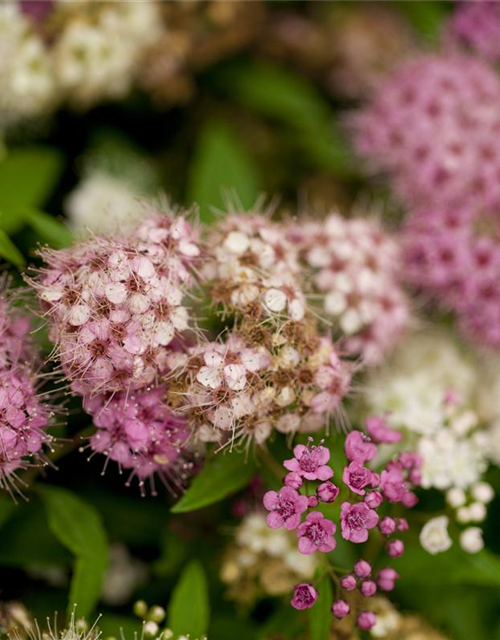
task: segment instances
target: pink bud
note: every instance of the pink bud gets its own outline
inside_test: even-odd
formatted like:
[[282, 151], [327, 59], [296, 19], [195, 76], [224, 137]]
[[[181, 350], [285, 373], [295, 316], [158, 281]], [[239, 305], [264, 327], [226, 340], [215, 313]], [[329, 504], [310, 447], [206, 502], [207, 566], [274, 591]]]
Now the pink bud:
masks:
[[397, 530], [400, 531], [407, 531], [409, 528], [408, 522], [407, 522], [406, 518], [397, 518], [396, 520], [397, 526]]
[[338, 600], [333, 603], [332, 607], [332, 611], [333, 615], [339, 619], [341, 619], [348, 615], [350, 611], [350, 607], [345, 600]]
[[401, 556], [404, 552], [404, 544], [401, 540], [397, 539], [398, 540], [393, 540], [388, 543], [387, 548], [387, 552], [389, 556], [395, 558]]
[[354, 576], [352, 575], [347, 575], [341, 579], [341, 586], [344, 590], [349, 591], [353, 591], [356, 587], [356, 580]]
[[413, 492], [407, 491], [404, 495], [402, 499], [402, 502], [405, 507], [410, 508], [414, 507], [418, 502], [418, 497]]
[[310, 496], [308, 496], [308, 506], [312, 508], [316, 507], [318, 504], [318, 499], [316, 496], [312, 495]]
[[371, 580], [366, 580], [368, 581], [363, 581], [361, 585], [360, 590], [363, 596], [367, 597], [371, 597], [374, 596], [377, 590], [377, 587], [375, 582]]
[[296, 472], [289, 472], [285, 477], [283, 481], [285, 485], [297, 490], [302, 486], [303, 480], [301, 476]]
[[371, 486], [374, 488], [378, 487], [380, 484], [381, 479], [379, 474], [374, 472], [372, 473], [371, 482]]
[[317, 491], [317, 495], [319, 499], [323, 502], [328, 503], [333, 502], [339, 494], [339, 489], [336, 485], [329, 481], [326, 481], [318, 486]]
[[399, 576], [395, 570], [391, 568], [385, 568], [380, 570], [377, 577], [377, 583], [379, 588], [384, 591], [390, 591], [394, 589], [395, 583], [396, 580]]
[[372, 568], [371, 564], [363, 560], [359, 560], [354, 566], [354, 571], [356, 575], [360, 578], [366, 578], [371, 574]]
[[362, 611], [359, 615], [357, 621], [357, 626], [362, 630], [368, 631], [373, 628], [376, 622], [376, 617], [374, 613], [370, 611]]
[[382, 534], [388, 536], [392, 534], [396, 529], [396, 523], [394, 519], [390, 517], [384, 517], [379, 524], [379, 528]]
[[302, 610], [307, 609], [313, 606], [317, 599], [318, 593], [314, 587], [310, 584], [306, 583], [302, 583], [295, 587], [294, 594], [291, 603], [292, 607], [298, 610]]
[[364, 501], [371, 509], [376, 509], [382, 504], [383, 500], [382, 494], [377, 491], [372, 491], [365, 496]]

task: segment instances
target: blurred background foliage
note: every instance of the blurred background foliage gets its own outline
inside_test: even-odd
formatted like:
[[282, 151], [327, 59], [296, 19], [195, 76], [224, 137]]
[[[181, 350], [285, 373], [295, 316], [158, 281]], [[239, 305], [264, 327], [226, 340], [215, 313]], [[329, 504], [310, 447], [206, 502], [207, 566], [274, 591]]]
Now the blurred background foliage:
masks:
[[[353, 205], [376, 199], [387, 203], [388, 215], [399, 215], [379, 179], [367, 179], [349, 146], [347, 117], [362, 96], [342, 93], [342, 81], [324, 84], [325, 71], [343, 63], [336, 44], [345, 30], [361, 19], [380, 9], [394, 15], [417, 49], [432, 49], [452, 3], [432, 1], [352, 2], [281, 2], [251, 3], [255, 28], [248, 25], [249, 16], [231, 26], [233, 44], [215, 39], [205, 51], [207, 63], [193, 58], [189, 73], [171, 86], [173, 94], [149, 97], [138, 89], [126, 101], [98, 106], [83, 115], [62, 109], [38, 126], [19, 127], [4, 134], [0, 163], [0, 256], [12, 265], [12, 274], [32, 260], [39, 242], [62, 248], [70, 243], [73, 235], [64, 221], [64, 202], [87, 168], [99, 167], [137, 184], [139, 193], [154, 196], [164, 191], [174, 201], [190, 207], [196, 201], [202, 222], [211, 222], [229, 194], [236, 194], [243, 207], [249, 210], [260, 196], [279, 197], [279, 213], [327, 209], [335, 204], [347, 213]], [[177, 630], [194, 636], [207, 632], [212, 640], [258, 640], [298, 638], [325, 640], [324, 617], [317, 617], [309, 632], [285, 600], [264, 600], [255, 607], [237, 608], [226, 599], [218, 575], [222, 546], [237, 523], [227, 496], [243, 491], [252, 476], [266, 472], [251, 460], [246, 467], [236, 454], [210, 463], [178, 504], [167, 494], [142, 498], [112, 469], [101, 478], [102, 463], [73, 449], [57, 462], [58, 473], [49, 468], [27, 492], [30, 500], [14, 505], [10, 497], [0, 497], [0, 591], [2, 598], [22, 600], [40, 619], [67, 608], [69, 583], [70, 601], [77, 600], [81, 615], [103, 612], [102, 627], [105, 635], [117, 635], [120, 627], [127, 633], [139, 627], [130, 614], [131, 604], [137, 598], [167, 606], [169, 623], [175, 630], [188, 618], [190, 627]], [[467, 558], [455, 548], [435, 558], [425, 553], [418, 544], [410, 545], [398, 568], [402, 578], [395, 597], [403, 609], [417, 610], [457, 640], [500, 640], [500, 501], [493, 503], [485, 533], [488, 550]], [[99, 601], [110, 546], [125, 545], [140, 562], [146, 577], [122, 603]], [[304, 28], [294, 46], [271, 28], [285, 13]], [[68, 402], [69, 425], [63, 434], [71, 450], [72, 436], [87, 426], [85, 417]], [[225, 2], [213, 0], [198, 8], [202, 19]], [[166, 3], [182, 27], [183, 3]], [[500, 488], [500, 471], [495, 470], [488, 481]], [[316, 35], [320, 39], [319, 55], [310, 44]], [[313, 34], [309, 40], [300, 41], [301, 34]]]

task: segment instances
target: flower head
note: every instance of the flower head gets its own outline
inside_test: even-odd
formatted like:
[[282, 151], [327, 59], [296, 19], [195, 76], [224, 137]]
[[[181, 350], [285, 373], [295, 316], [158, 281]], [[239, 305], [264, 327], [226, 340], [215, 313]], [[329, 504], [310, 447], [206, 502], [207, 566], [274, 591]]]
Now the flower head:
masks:
[[365, 488], [371, 484], [373, 480], [374, 474], [368, 469], [358, 460], [355, 460], [344, 468], [343, 477], [343, 481], [349, 488], [353, 492], [360, 495], [365, 495]]
[[306, 583], [302, 583], [295, 587], [294, 594], [291, 603], [292, 607], [298, 610], [303, 610], [312, 607], [315, 603], [318, 597], [318, 593], [314, 587], [310, 584]]
[[306, 496], [302, 496], [293, 488], [284, 486], [278, 492], [274, 491], [269, 491], [264, 494], [263, 501], [264, 507], [270, 512], [267, 517], [267, 522], [268, 526], [274, 529], [282, 527], [289, 530], [295, 529], [300, 525], [301, 516], [308, 508], [308, 500]]
[[297, 536], [299, 540], [298, 546], [301, 553], [310, 554], [318, 550], [325, 553], [335, 550], [336, 542], [333, 536], [336, 530], [336, 525], [325, 517], [321, 512], [313, 511], [308, 514], [304, 522], [297, 527]]
[[364, 502], [353, 504], [344, 501], [341, 507], [341, 523], [342, 537], [355, 543], [362, 543], [367, 541], [368, 537], [368, 531], [377, 525], [379, 518], [378, 514], [367, 506]]
[[330, 451], [324, 446], [312, 446], [297, 445], [294, 449], [294, 458], [284, 461], [284, 466], [289, 470], [297, 473], [307, 480], [319, 480], [326, 481], [334, 475], [333, 470], [327, 464], [330, 458]]
[[350, 432], [346, 438], [344, 447], [347, 458], [350, 461], [357, 461], [361, 463], [369, 461], [375, 457], [377, 450], [377, 446], [368, 439], [363, 433], [357, 430]]

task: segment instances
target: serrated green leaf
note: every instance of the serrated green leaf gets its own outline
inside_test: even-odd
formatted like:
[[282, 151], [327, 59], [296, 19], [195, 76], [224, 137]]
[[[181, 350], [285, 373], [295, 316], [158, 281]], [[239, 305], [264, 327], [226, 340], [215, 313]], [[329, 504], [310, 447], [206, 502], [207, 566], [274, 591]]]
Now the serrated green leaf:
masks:
[[26, 263], [24, 257], [7, 235], [1, 228], [0, 231], [0, 256], [9, 262], [17, 266], [22, 266]]
[[207, 581], [202, 566], [194, 560], [184, 570], [174, 590], [168, 609], [168, 625], [176, 635], [189, 635], [194, 640], [202, 637], [207, 633], [209, 621], [209, 605]]
[[202, 222], [209, 223], [215, 219], [211, 208], [224, 208], [226, 195], [233, 193], [240, 202], [244, 209], [249, 209], [254, 205], [261, 192], [257, 171], [252, 159], [247, 153], [232, 128], [221, 122], [210, 122], [205, 125], [200, 136], [189, 176], [187, 204], [197, 203], [200, 208], [200, 214]]
[[72, 611], [74, 605], [78, 605], [78, 614], [85, 617], [91, 614], [100, 596], [104, 574], [108, 563], [108, 545], [106, 533], [103, 527], [100, 516], [93, 507], [71, 492], [61, 488], [45, 485], [39, 490], [46, 508], [49, 526], [54, 534], [76, 557], [68, 604], [68, 613]]
[[30, 208], [25, 211], [25, 220], [38, 235], [42, 241], [46, 242], [52, 247], [57, 249], [67, 247], [72, 243], [73, 239], [72, 233], [67, 226], [56, 218], [48, 214], [33, 208]]
[[234, 452], [216, 455], [206, 463], [202, 470], [194, 479], [191, 485], [181, 498], [170, 510], [174, 513], [183, 513], [199, 509], [217, 502], [229, 495], [236, 492], [246, 486], [250, 480], [255, 470], [253, 462], [247, 459], [245, 454]]
[[332, 618], [331, 608], [333, 601], [333, 593], [331, 580], [328, 574], [322, 578], [317, 587], [318, 593], [318, 599], [312, 608], [308, 611], [310, 635], [310, 640], [329, 640]]
[[54, 148], [40, 147], [28, 147], [10, 150], [5, 159], [0, 162], [0, 199], [4, 199], [20, 206], [40, 206], [44, 204], [53, 190], [62, 170], [63, 158], [60, 152]]

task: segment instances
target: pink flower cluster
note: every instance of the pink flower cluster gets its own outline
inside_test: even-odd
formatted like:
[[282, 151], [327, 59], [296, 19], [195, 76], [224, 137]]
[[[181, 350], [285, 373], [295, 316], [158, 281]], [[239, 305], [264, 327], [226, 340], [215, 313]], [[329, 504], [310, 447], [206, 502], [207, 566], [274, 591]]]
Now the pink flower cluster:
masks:
[[175, 490], [182, 487], [187, 476], [193, 465], [188, 461], [190, 456], [188, 444], [190, 431], [184, 418], [173, 413], [165, 404], [167, 389], [164, 385], [135, 391], [87, 397], [84, 403], [84, 408], [93, 418], [97, 431], [90, 439], [90, 446], [94, 452], [103, 454], [110, 460], [117, 462], [121, 470], [131, 470], [128, 482], [136, 475], [142, 488], [146, 478], [151, 478], [156, 472], [166, 485]]
[[169, 360], [172, 371], [172, 396], [178, 396], [182, 409], [193, 426], [196, 437], [202, 441], [233, 442], [237, 439], [253, 439], [261, 445], [275, 429], [284, 433], [294, 433], [298, 431], [315, 431], [323, 427], [329, 416], [338, 410], [343, 398], [349, 390], [350, 374], [348, 367], [340, 360], [333, 344], [329, 339], [313, 335], [310, 343], [302, 348], [296, 348], [281, 334], [280, 343], [264, 346], [237, 333], [229, 333], [223, 342], [209, 342], [193, 346], [187, 355], [173, 354]]
[[471, 201], [482, 207], [494, 207], [500, 204], [500, 80], [497, 74], [479, 59], [459, 54], [426, 56], [406, 64], [391, 78], [381, 85], [372, 103], [354, 118], [355, 142], [358, 152], [372, 163], [374, 169], [388, 171], [393, 179], [396, 190], [405, 201], [413, 206], [452, 207]]
[[259, 214], [239, 213], [229, 213], [215, 229], [208, 239], [209, 250], [211, 257], [204, 269], [205, 279], [209, 282], [213, 299], [217, 303], [221, 303], [226, 311], [230, 311], [273, 322], [281, 323], [285, 320], [302, 321], [306, 312], [306, 303], [300, 281], [300, 268], [296, 249], [287, 239], [282, 226]]
[[[380, 517], [378, 511], [383, 503], [401, 503], [408, 508], [414, 506], [417, 499], [411, 488], [420, 484], [420, 467], [422, 463], [418, 455], [402, 452], [378, 473], [367, 466], [376, 456], [379, 443], [395, 442], [400, 436], [389, 429], [381, 417], [375, 416], [367, 420], [367, 428], [372, 438], [359, 431], [352, 431], [346, 438], [344, 447], [347, 463], [343, 470], [341, 486], [332, 483], [334, 472], [329, 465], [330, 451], [322, 444], [315, 446], [310, 438], [308, 445], [298, 445], [293, 449], [294, 457], [283, 463], [288, 472], [284, 479], [284, 486], [278, 491], [268, 491], [263, 498], [263, 505], [268, 510], [267, 523], [271, 529], [283, 528], [296, 531], [299, 551], [304, 554], [319, 552], [328, 553], [336, 549], [337, 524], [316, 509], [320, 502], [326, 505], [334, 502], [342, 495], [339, 523], [342, 538], [358, 545], [367, 542], [370, 531], [377, 527], [382, 536], [389, 537], [408, 528], [406, 518]], [[398, 574], [391, 568], [383, 568], [375, 578], [371, 578], [372, 568], [368, 562], [361, 560], [354, 565], [354, 573], [343, 577], [339, 584], [346, 593], [357, 588], [363, 597], [370, 598], [376, 594], [378, 589], [389, 592], [393, 587]], [[313, 606], [318, 594], [312, 585], [304, 583], [296, 587], [292, 602], [293, 608], [304, 609]], [[399, 539], [390, 539], [386, 545], [386, 553], [394, 559], [404, 553], [404, 543]], [[376, 622], [373, 612], [361, 611], [358, 616], [358, 627], [369, 630]], [[340, 619], [350, 613], [350, 606], [344, 599], [333, 602], [332, 613]], [[313, 495], [301, 491], [311, 482], [319, 482]]]
[[468, 336], [482, 344], [495, 348], [500, 348], [500, 229], [494, 216], [489, 216], [475, 208], [465, 206], [461, 207], [418, 211], [412, 214], [403, 232], [402, 240], [406, 262], [407, 279], [438, 302], [443, 308], [456, 313], [461, 330]]
[[290, 225], [287, 235], [298, 248], [306, 269], [312, 269], [315, 289], [321, 293], [323, 304], [322, 312], [340, 328], [345, 337], [344, 342], [346, 350], [350, 353], [360, 355], [367, 364], [378, 364], [401, 337], [410, 320], [409, 305], [400, 283], [399, 274], [401, 262], [397, 245], [374, 220], [357, 218], [347, 219], [333, 212], [323, 221], [309, 221], [305, 223]]
[[51, 407], [38, 395], [35, 367], [36, 359], [33, 347], [28, 337], [30, 325], [27, 317], [14, 313], [5, 299], [0, 298], [0, 487], [13, 491], [17, 490], [15, 472], [43, 459], [42, 449], [52, 441], [46, 431], [53, 414]]
[[464, 45], [475, 53], [480, 55], [490, 62], [495, 63], [500, 61], [500, 5], [497, 0], [468, 1], [458, 2], [454, 13], [447, 26], [447, 37], [451, 44], [460, 46]]
[[186, 287], [191, 284], [190, 268], [200, 252], [190, 227], [182, 217], [175, 218], [166, 214], [149, 219], [128, 239], [93, 238], [69, 249], [60, 251], [42, 250], [41, 255], [47, 264], [31, 282], [36, 290], [50, 324], [52, 340], [56, 343], [63, 370], [74, 391], [83, 395], [143, 388], [150, 384], [167, 371], [167, 358], [176, 341], [188, 327], [188, 310], [183, 304]]

